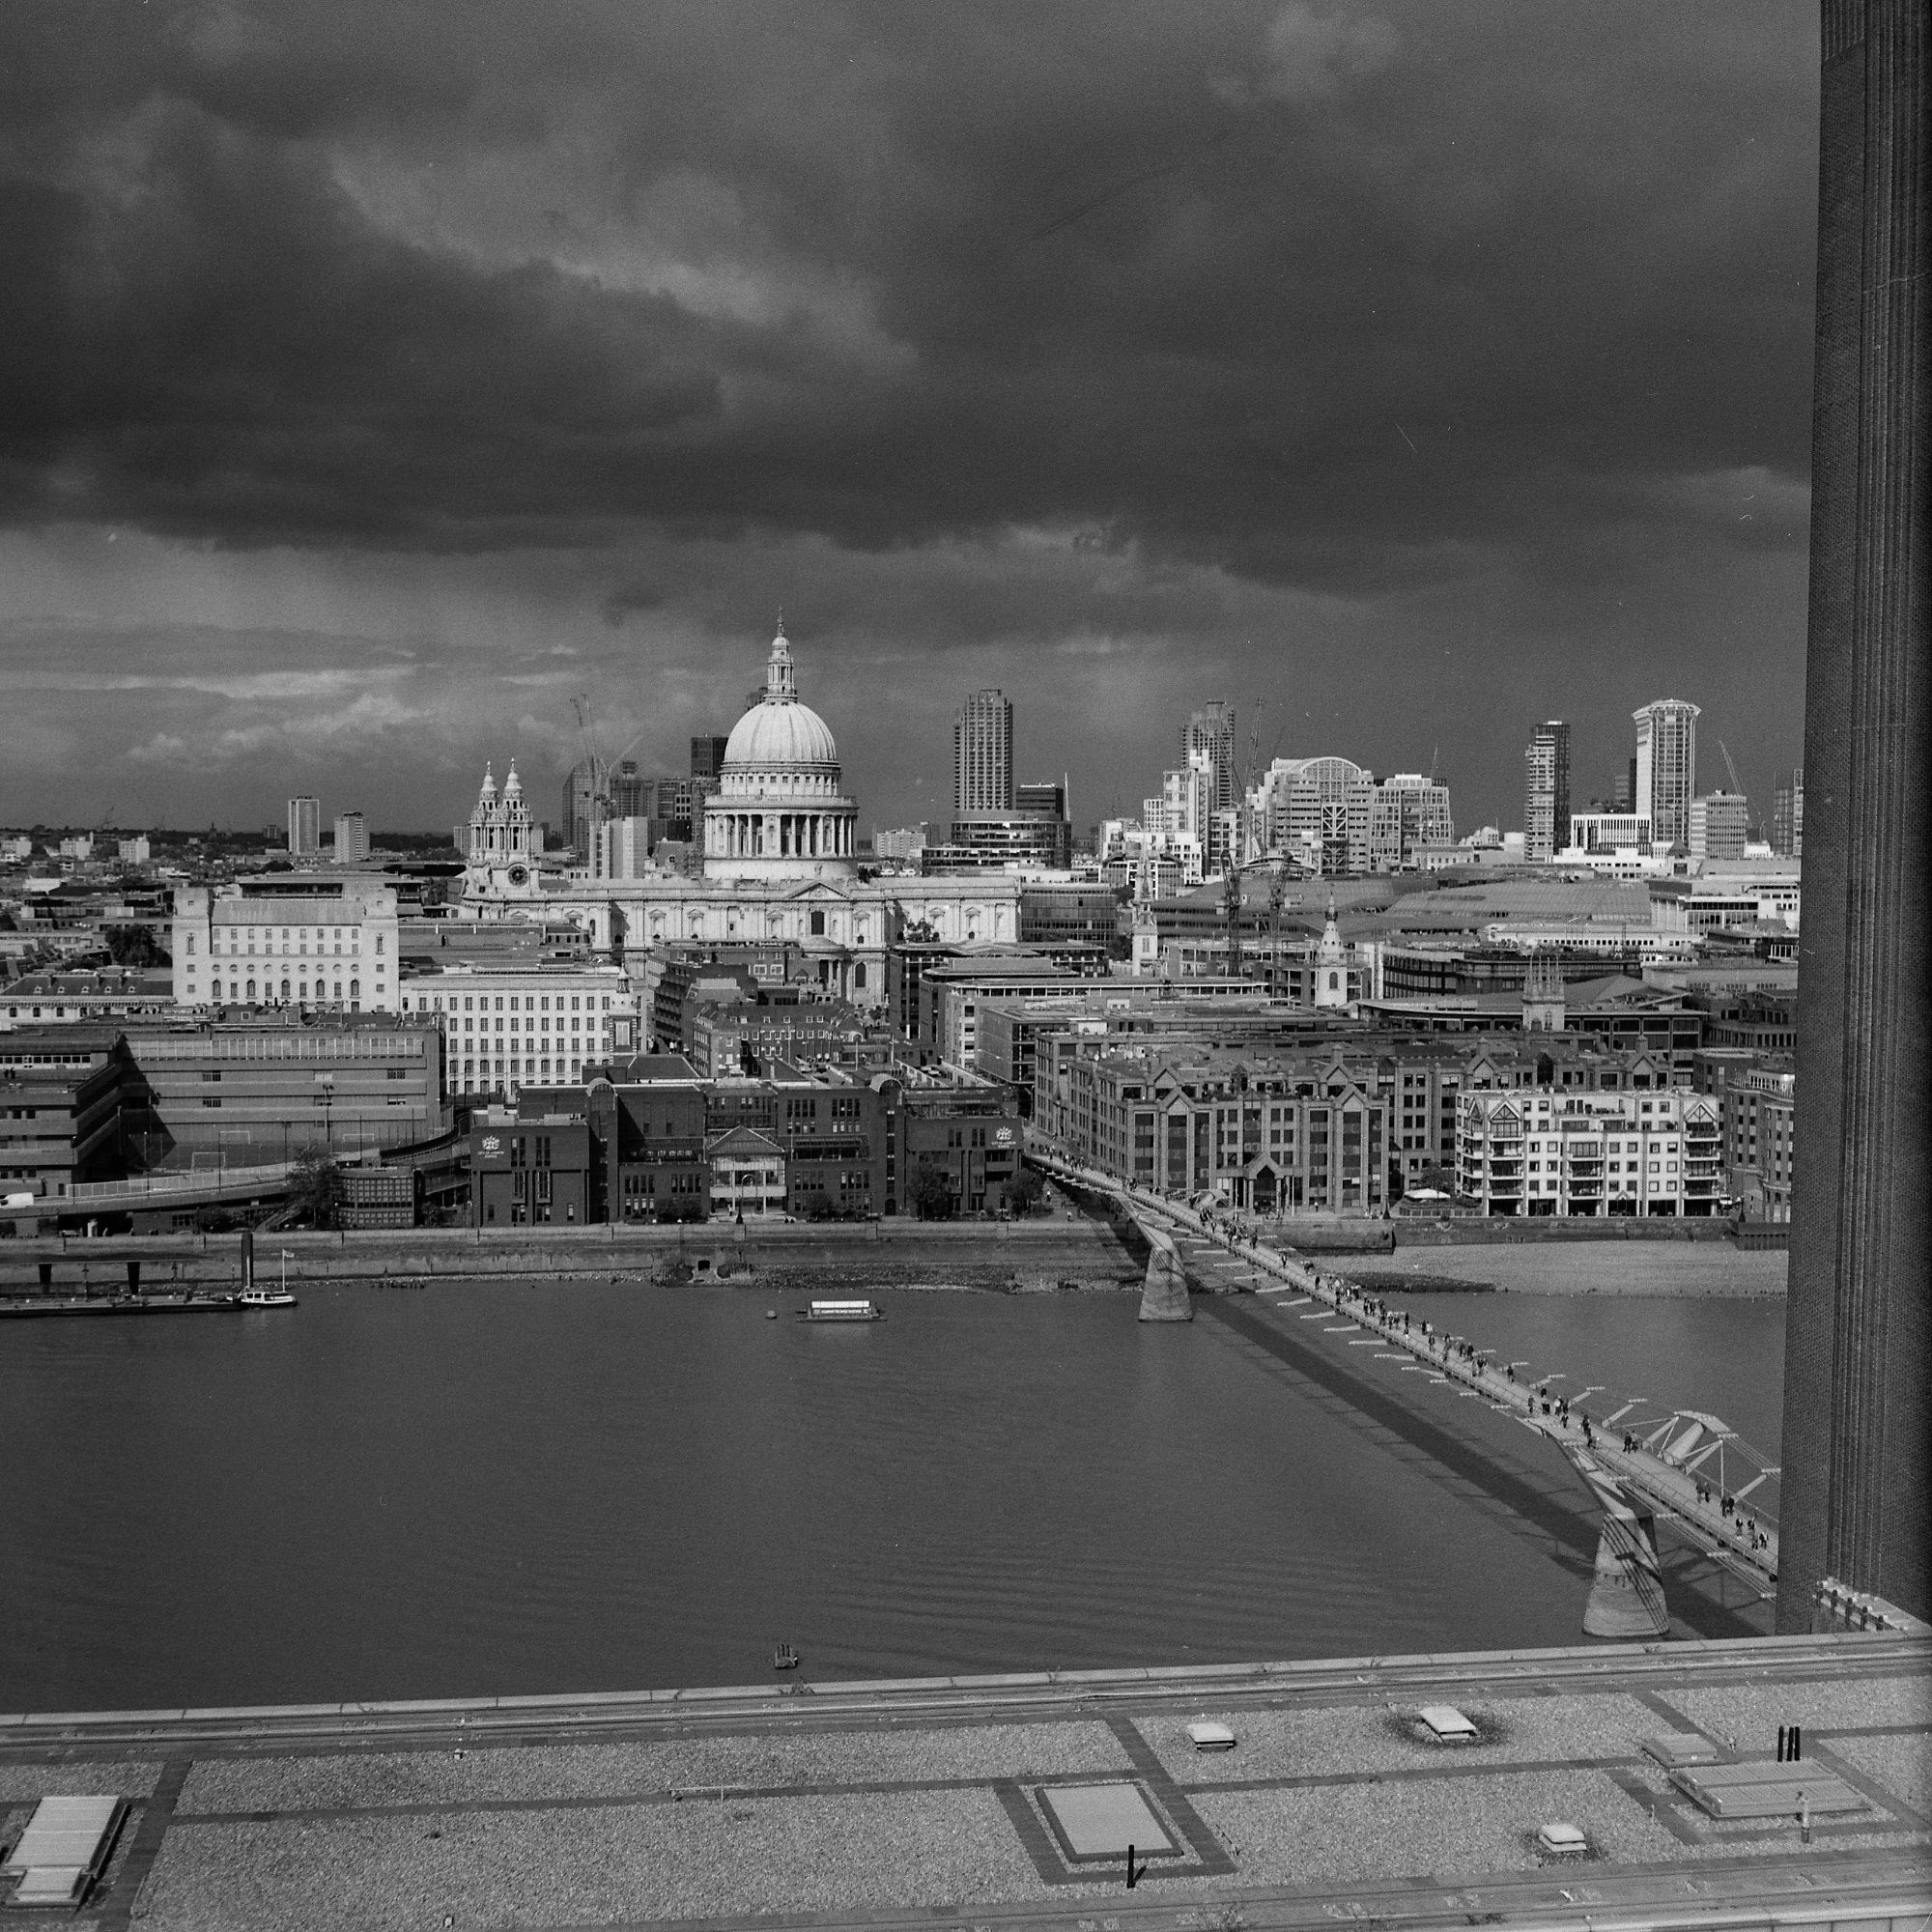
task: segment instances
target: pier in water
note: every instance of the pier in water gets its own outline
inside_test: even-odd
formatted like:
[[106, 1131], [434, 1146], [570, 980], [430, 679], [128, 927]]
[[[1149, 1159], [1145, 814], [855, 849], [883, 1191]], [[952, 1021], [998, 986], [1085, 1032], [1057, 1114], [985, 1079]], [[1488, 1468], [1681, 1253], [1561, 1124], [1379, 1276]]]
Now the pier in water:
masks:
[[[309, 1284], [298, 1308], [205, 1321], [23, 1321], [0, 1336], [0, 1464], [8, 1471], [9, 1560], [0, 1570], [0, 1709], [32, 1710], [468, 1695], [752, 1682], [769, 1677], [775, 1642], [796, 1645], [807, 1680], [1577, 1643], [1595, 1536], [1587, 1499], [1553, 1451], [1482, 1405], [1402, 1389], [1511, 1476], [1486, 1490], [1217, 1320], [1144, 1327], [1128, 1293], [876, 1293], [888, 1321], [832, 1324], [765, 1318], [803, 1306], [810, 1291], [497, 1282], [401, 1290]], [[1696, 1387], [1690, 1339], [1753, 1412], [1728, 1418], [1754, 1436], [1777, 1404], [1782, 1304], [1486, 1296], [1452, 1325], [1478, 1338], [1484, 1320], [1533, 1325], [1553, 1368], [1587, 1347]]]

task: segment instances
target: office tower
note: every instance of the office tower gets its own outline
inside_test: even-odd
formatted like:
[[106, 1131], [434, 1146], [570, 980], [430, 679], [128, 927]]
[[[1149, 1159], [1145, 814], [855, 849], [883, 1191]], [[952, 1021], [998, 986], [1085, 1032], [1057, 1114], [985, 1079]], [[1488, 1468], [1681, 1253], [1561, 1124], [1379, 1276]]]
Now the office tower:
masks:
[[1620, 814], [1630, 815], [1634, 813], [1636, 793], [1636, 759], [1632, 757], [1614, 782], [1609, 809]]
[[720, 777], [728, 742], [728, 736], [703, 735], [693, 737], [690, 742], [690, 778], [697, 784], [699, 796], [708, 796], [720, 789]]
[[1707, 861], [1727, 861], [1743, 859], [1748, 835], [1748, 805], [1745, 795], [1720, 791], [1693, 800], [1689, 812], [1688, 842], [1690, 858]]
[[1633, 713], [1637, 731], [1634, 812], [1652, 821], [1654, 842], [1669, 848], [1688, 843], [1690, 806], [1695, 795], [1695, 722], [1701, 711], [1696, 705], [1674, 699], [1660, 699]]
[[1015, 811], [1020, 817], [1040, 821], [1038, 850], [1041, 864], [1063, 869], [1071, 865], [1072, 832], [1066, 810], [1066, 786], [1064, 781], [1022, 783], [1015, 787]]
[[1525, 753], [1524, 857], [1530, 863], [1548, 863], [1567, 843], [1570, 815], [1570, 728], [1566, 721], [1549, 721], [1538, 726]]
[[562, 796], [562, 830], [567, 842], [581, 858], [587, 861], [594, 855], [597, 828], [610, 814], [609, 788], [610, 771], [606, 761], [590, 756], [574, 765], [564, 782]]
[[1926, 1176], [1932, 1161], [1932, 810], [1927, 556], [1932, 318], [1928, 318], [1928, 17], [1922, 0], [1832, 0], [1822, 9], [1821, 139], [1804, 776], [1815, 797], [1805, 854], [1797, 1056], [1797, 1134], [1785, 1357], [1777, 1630], [1798, 1634], [1833, 1620], [1822, 1582], [1876, 1593], [1920, 1619], [1932, 1614], [1928, 1560], [1932, 1275]]
[[334, 823], [334, 858], [337, 865], [366, 863], [370, 854], [370, 839], [364, 815], [360, 811], [339, 814]]
[[1224, 810], [1240, 804], [1240, 788], [1236, 757], [1236, 712], [1230, 700], [1217, 699], [1193, 712], [1182, 726], [1180, 767], [1185, 770], [1196, 753], [1208, 753], [1213, 775], [1211, 810]]
[[1454, 844], [1455, 832], [1448, 787], [1419, 774], [1397, 774], [1374, 787], [1370, 803], [1368, 837], [1368, 867], [1375, 872], [1395, 872], [1412, 866], [1417, 846], [1446, 847]]
[[318, 857], [321, 849], [321, 819], [319, 799], [313, 796], [298, 796], [288, 800], [288, 848], [292, 858]]
[[1776, 786], [1772, 843], [1774, 850], [1779, 856], [1802, 858], [1804, 809], [1804, 768], [1800, 766], [1792, 769], [1787, 778]]
[[1012, 747], [1012, 707], [998, 689], [984, 689], [968, 696], [953, 725], [953, 804], [956, 811], [1010, 813], [1013, 810]]

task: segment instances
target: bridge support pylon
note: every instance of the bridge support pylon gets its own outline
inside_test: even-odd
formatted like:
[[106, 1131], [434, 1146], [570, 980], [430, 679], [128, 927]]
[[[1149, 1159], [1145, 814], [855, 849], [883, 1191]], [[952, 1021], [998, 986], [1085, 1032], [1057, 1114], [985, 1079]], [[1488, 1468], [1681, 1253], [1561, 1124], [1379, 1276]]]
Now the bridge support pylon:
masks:
[[1191, 1321], [1193, 1317], [1186, 1279], [1173, 1238], [1164, 1229], [1142, 1224], [1142, 1231], [1151, 1245], [1139, 1316], [1141, 1321]]

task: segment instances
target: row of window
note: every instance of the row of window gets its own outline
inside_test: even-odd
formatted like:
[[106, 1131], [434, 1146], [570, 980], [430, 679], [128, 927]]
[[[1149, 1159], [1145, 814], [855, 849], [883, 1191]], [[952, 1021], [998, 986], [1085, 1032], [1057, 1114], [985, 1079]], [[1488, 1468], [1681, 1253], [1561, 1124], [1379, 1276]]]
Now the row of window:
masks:
[[[429, 994], [422, 997], [422, 1009], [447, 1013], [493, 1010], [489, 994], [468, 994], [452, 995]], [[495, 996], [494, 1011], [550, 1012], [553, 995], [499, 995]], [[569, 998], [568, 1011], [599, 1010], [598, 996], [572, 994]], [[554, 994], [556, 1012], [566, 1011], [565, 995]], [[612, 996], [602, 995], [602, 1011], [611, 1011]]]

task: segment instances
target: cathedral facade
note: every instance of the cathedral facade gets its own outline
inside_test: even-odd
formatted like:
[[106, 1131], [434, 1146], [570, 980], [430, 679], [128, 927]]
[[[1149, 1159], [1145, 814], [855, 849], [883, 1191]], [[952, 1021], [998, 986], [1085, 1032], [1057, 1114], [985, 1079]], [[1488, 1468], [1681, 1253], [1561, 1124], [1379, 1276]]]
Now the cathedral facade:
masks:
[[[861, 879], [856, 862], [857, 803], [844, 794], [835, 737], [822, 719], [799, 698], [791, 645], [781, 630], [770, 647], [763, 691], [738, 721], [728, 740], [717, 789], [704, 803], [701, 877], [659, 869], [629, 879], [591, 878], [582, 870], [544, 870], [513, 767], [499, 799], [488, 775], [469, 830], [463, 916], [477, 919], [564, 919], [589, 932], [594, 949], [635, 959], [650, 949], [683, 941], [724, 944], [785, 941], [801, 948], [816, 981], [864, 1008], [884, 1006], [886, 951], [907, 935], [962, 943], [1012, 942], [1018, 937], [1018, 881], [1006, 874]], [[512, 787], [517, 787], [517, 818], [509, 810]]]

